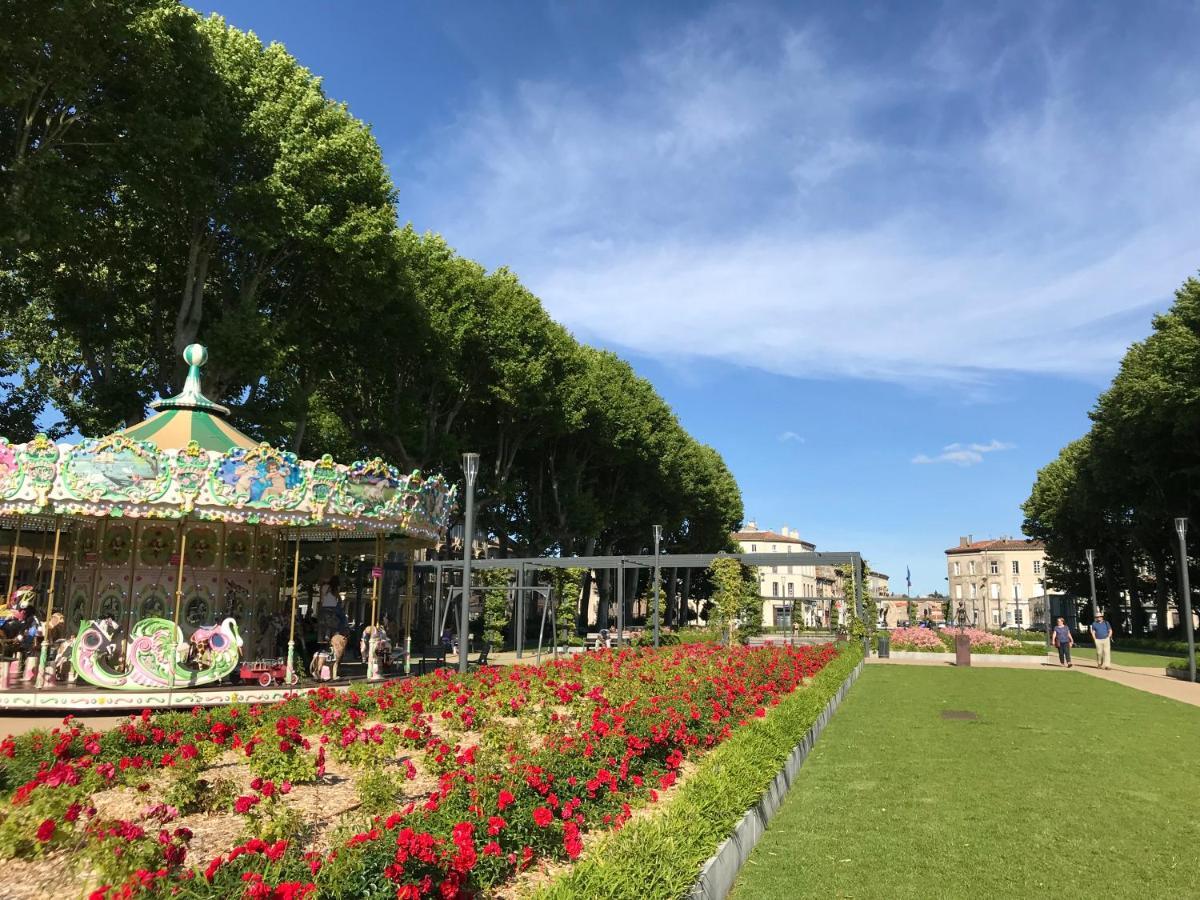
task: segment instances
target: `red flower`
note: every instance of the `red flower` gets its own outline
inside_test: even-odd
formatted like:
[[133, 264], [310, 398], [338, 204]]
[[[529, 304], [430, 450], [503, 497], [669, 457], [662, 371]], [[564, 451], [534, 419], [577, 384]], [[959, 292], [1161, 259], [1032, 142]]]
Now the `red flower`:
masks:
[[500, 832], [507, 824], [503, 818], [498, 816], [491, 816], [488, 820], [488, 827], [487, 831], [490, 836], [497, 836]]
[[56, 822], [52, 819], [46, 819], [40, 825], [37, 830], [36, 835], [37, 840], [42, 843], [47, 843], [53, 838], [56, 828]]
[[576, 859], [580, 854], [583, 847], [579, 832], [578, 826], [573, 822], [567, 822], [564, 827], [564, 847], [567, 854], [570, 859]]
[[551, 810], [545, 807], [536, 807], [533, 812], [533, 818], [536, 824], [540, 827], [546, 827], [550, 825], [553, 820], [553, 814]]
[[513, 794], [506, 790], [501, 790], [498, 797], [498, 807], [499, 811], [504, 812], [505, 808], [515, 802], [515, 798]]
[[234, 805], [235, 811], [240, 814], [244, 814], [248, 812], [256, 805], [260, 802], [259, 798], [251, 795], [242, 795], [237, 798]]

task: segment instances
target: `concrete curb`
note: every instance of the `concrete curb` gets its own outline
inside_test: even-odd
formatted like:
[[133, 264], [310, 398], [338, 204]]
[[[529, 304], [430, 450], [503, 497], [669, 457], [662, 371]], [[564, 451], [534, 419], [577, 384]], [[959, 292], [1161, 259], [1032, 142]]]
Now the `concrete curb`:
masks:
[[755, 804], [747, 811], [730, 836], [718, 848], [715, 854], [706, 861], [690, 894], [691, 900], [724, 900], [733, 886], [739, 872], [781, 805], [807, 756], [851, 687], [864, 669], [861, 661], [844, 681], [797, 745], [792, 750], [783, 766]]

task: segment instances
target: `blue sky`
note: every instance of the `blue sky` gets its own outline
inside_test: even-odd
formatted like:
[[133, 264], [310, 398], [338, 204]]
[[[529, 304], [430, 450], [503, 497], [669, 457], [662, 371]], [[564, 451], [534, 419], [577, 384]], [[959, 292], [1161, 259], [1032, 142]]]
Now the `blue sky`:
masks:
[[580, 339], [617, 350], [657, 385], [692, 433], [721, 450], [742, 486], [747, 515], [764, 527], [792, 526], [824, 549], [859, 549], [902, 590], [907, 565], [920, 592], [944, 588], [944, 550], [962, 535], [1018, 534], [1020, 509], [1038, 468], [1087, 428], [1086, 412], [1112, 375], [1126, 346], [1148, 333], [1151, 316], [1200, 262], [1200, 223], [1192, 201], [1200, 168], [1199, 62], [1192, 44], [1200, 13], [1195, 3], [812, 3], [316, 3], [297, 0], [227, 0], [203, 7], [286, 47], [376, 132], [400, 192], [400, 215], [488, 266], [509, 265]]

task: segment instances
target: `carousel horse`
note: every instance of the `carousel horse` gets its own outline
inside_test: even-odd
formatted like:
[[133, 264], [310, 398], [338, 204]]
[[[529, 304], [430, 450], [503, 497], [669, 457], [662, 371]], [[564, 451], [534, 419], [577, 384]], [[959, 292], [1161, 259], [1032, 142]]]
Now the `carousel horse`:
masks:
[[126, 667], [123, 673], [111, 670], [102, 655], [103, 647], [112, 639], [95, 620], [82, 622], [75, 640], [71, 658], [75, 669], [84, 680], [100, 687], [131, 690], [168, 687], [174, 681], [175, 686], [195, 686], [217, 682], [226, 677], [237, 667], [242, 641], [235, 620], [227, 618], [219, 624], [196, 629], [207, 646], [208, 660], [199, 670], [189, 668], [179, 662], [179, 647], [188, 647], [179, 628], [167, 619], [149, 618], [140, 621], [133, 627], [126, 653]]

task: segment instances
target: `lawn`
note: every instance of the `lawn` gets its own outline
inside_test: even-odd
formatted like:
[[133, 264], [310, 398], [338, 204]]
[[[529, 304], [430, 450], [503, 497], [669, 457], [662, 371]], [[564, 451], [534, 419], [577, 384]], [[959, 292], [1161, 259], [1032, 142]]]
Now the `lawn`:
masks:
[[[1113, 665], [1132, 667], [1147, 667], [1159, 669], [1165, 668], [1170, 662], [1187, 658], [1178, 656], [1136, 651], [1125, 651], [1118, 649], [1113, 649], [1111, 653]], [[1086, 660], [1094, 664], [1096, 657], [1096, 651], [1090, 647], [1073, 647], [1072, 652], [1073, 661]], [[1058, 652], [1055, 650], [1055, 660]]]
[[[736, 900], [809, 897], [1200, 897], [1200, 871], [1193, 862], [1200, 831], [1194, 807], [1200, 780], [1193, 761], [1200, 739], [1200, 709], [1078, 673], [1013, 669], [868, 666], [803, 767], [786, 803], [746, 865], [733, 895]], [[970, 711], [976, 720], [942, 718], [943, 711]]]

